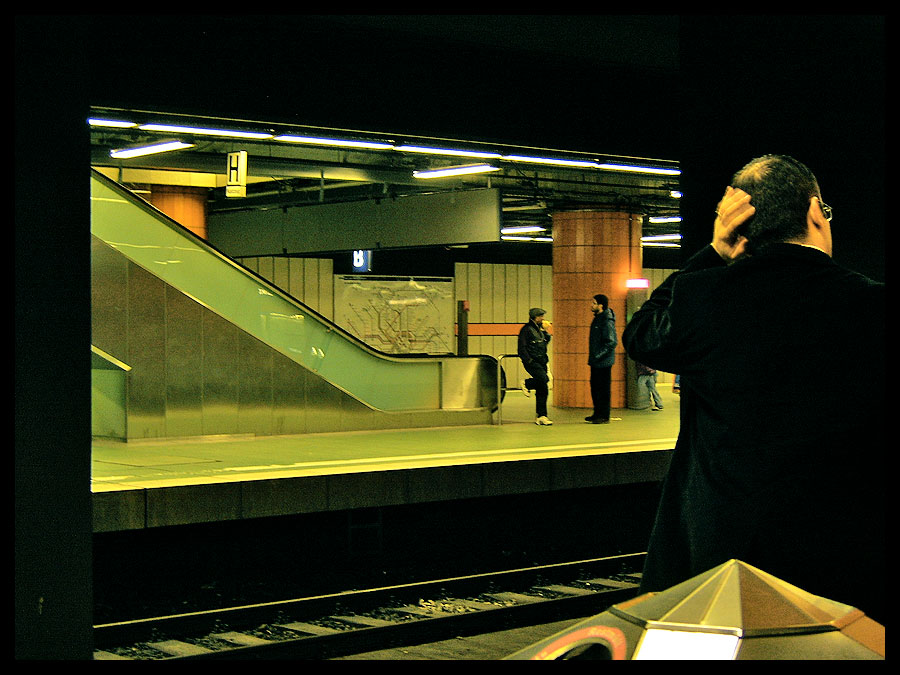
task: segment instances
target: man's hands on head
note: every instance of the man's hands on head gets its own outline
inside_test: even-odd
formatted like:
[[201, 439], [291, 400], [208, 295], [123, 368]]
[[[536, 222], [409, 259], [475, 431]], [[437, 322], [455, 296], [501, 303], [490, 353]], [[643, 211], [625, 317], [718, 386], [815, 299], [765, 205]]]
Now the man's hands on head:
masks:
[[716, 209], [717, 217], [715, 218], [712, 246], [723, 260], [731, 262], [749, 254], [749, 242], [745, 236], [737, 232], [738, 228], [750, 219], [755, 212], [755, 208], [750, 203], [751, 196], [742, 190], [728, 186]]

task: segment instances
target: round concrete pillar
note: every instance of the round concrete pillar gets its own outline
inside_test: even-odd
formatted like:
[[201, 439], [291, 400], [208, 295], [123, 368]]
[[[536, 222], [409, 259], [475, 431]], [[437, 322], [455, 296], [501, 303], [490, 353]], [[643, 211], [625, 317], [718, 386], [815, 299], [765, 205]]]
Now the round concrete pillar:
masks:
[[553, 213], [553, 313], [554, 387], [552, 404], [559, 407], [592, 408], [590, 389], [590, 369], [587, 363], [589, 326], [592, 320], [591, 305], [593, 295], [602, 293], [607, 296], [616, 318], [616, 327], [619, 343], [611, 376], [611, 408], [626, 408], [626, 356], [620, 341], [626, 318], [627, 279], [641, 276], [642, 264], [641, 238], [643, 215], [628, 212], [566, 211]]

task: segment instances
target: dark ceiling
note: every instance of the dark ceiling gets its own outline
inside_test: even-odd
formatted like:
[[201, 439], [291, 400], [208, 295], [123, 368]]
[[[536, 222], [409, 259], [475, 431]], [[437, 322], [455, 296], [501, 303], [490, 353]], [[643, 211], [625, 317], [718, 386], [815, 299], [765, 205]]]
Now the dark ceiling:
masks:
[[[120, 18], [92, 17], [89, 23], [93, 34], [129, 35], [119, 50], [103, 40], [91, 50], [91, 115], [221, 128], [280, 129], [280, 133], [387, 139], [401, 143], [678, 168], [671, 112], [677, 70], [678, 20], [674, 16], [515, 15], [280, 15], [240, 17], [141, 17], [140, 31], [127, 31]], [[134, 168], [221, 173], [223, 154], [242, 148], [250, 151], [248, 198], [226, 200], [222, 186], [212, 190], [211, 211], [391, 197], [426, 191], [494, 186], [504, 193], [504, 225], [538, 224], [549, 228], [551, 210], [567, 208], [625, 208], [655, 216], [678, 215], [678, 177], [496, 161], [500, 172], [429, 182], [413, 179], [411, 171], [467, 162], [431, 155], [342, 150], [259, 141], [238, 144], [221, 139], [179, 137], [197, 144], [190, 150], [140, 159], [111, 160], [108, 150], [160, 139], [139, 130], [93, 129], [91, 164], [125, 170], [118, 177], [128, 184]], [[678, 231], [670, 224], [660, 227], [647, 222], [646, 234]]]
[[86, 30], [98, 39], [89, 43], [91, 104], [298, 124], [452, 138], [618, 155], [678, 159], [672, 115], [677, 83], [678, 20], [674, 16], [534, 15], [440, 15], [101, 16], [89, 18]]
[[[60, 134], [21, 133], [32, 124], [38, 131], [68, 125], [76, 143], [91, 105], [171, 114], [351, 130], [548, 149], [569, 153], [663, 159], [680, 165], [682, 229], [689, 252], [709, 241], [709, 215], [730, 175], [752, 157], [772, 151], [792, 154], [812, 167], [842, 223], [854, 225], [836, 240], [836, 258], [878, 278], [884, 275], [884, 96], [885, 16], [879, 15], [166, 15], [101, 15], [16, 17], [17, 168], [36, 161], [46, 180], [52, 173], [44, 158], [54, 152], [58, 170]], [[60, 117], [59, 110], [73, 111], [78, 121]], [[47, 153], [34, 152], [41, 142], [48, 143]]]

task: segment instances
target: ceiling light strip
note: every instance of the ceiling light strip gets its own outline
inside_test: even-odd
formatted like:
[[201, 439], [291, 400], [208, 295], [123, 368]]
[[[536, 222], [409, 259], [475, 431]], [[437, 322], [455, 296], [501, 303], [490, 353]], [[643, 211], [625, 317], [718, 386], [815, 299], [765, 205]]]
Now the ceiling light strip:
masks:
[[169, 133], [180, 133], [198, 135], [205, 135], [237, 138], [266, 140], [273, 137], [273, 133], [218, 129], [160, 124], [145, 124], [138, 127], [140, 130]]
[[595, 168], [599, 165], [597, 162], [585, 160], [579, 160], [559, 159], [517, 155], [504, 155], [501, 159], [507, 161], [532, 163], [574, 167]]
[[368, 141], [361, 141], [315, 137], [288, 135], [275, 136], [272, 140], [294, 143], [343, 147], [353, 148], [376, 149], [394, 149], [393, 145], [389, 143]]
[[485, 163], [478, 165], [474, 165], [450, 167], [429, 170], [413, 171], [413, 177], [421, 179], [427, 179], [470, 174], [491, 172], [501, 170], [498, 168]]
[[178, 150], [193, 147], [193, 144], [186, 143], [179, 141], [171, 141], [160, 143], [137, 147], [114, 150], [110, 150], [110, 157], [120, 159], [124, 159], [153, 154]]
[[412, 153], [467, 157], [482, 159], [495, 159], [511, 162], [638, 173], [675, 176], [681, 174], [681, 169], [612, 163], [604, 163], [594, 160], [572, 159], [513, 154], [503, 154], [499, 152], [423, 146], [412, 144], [396, 145], [390, 142], [334, 138], [287, 134], [275, 135], [268, 132], [262, 132], [220, 129], [151, 123], [140, 125], [128, 121], [91, 118], [89, 124], [96, 127], [129, 128], [137, 127], [141, 130], [165, 133], [179, 133], [262, 140], [271, 140], [290, 143], [377, 150], [393, 150]]
[[540, 237], [535, 237], [512, 235], [501, 235], [501, 240], [506, 241], [536, 242], [547, 243], [553, 242], [553, 238], [548, 236]]
[[657, 167], [637, 166], [606, 163], [598, 163], [595, 167], [605, 170], [632, 172], [664, 175], [681, 175], [680, 169], [676, 169]]
[[90, 126], [112, 128], [133, 128], [138, 126], [136, 123], [128, 121], [102, 119], [96, 118], [89, 118], [88, 122]]
[[520, 234], [527, 233], [546, 232], [547, 228], [535, 225], [521, 225], [519, 226], [508, 226], [501, 228], [501, 234]]
[[642, 242], [665, 241], [677, 241], [682, 239], [682, 235], [677, 233], [670, 233], [672, 234], [649, 235], [641, 237]]
[[500, 158], [502, 156], [500, 153], [480, 151], [475, 151], [451, 149], [437, 148], [409, 145], [394, 146], [394, 150], [405, 152], [450, 156], [469, 157], [473, 158], [490, 159]]

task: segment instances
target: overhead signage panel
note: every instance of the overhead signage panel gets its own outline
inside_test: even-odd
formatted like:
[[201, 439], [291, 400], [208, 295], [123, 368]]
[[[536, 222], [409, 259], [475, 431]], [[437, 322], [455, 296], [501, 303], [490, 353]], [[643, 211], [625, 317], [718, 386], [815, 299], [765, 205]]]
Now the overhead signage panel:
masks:
[[501, 204], [499, 191], [495, 189], [475, 190], [429, 194], [376, 201], [339, 203], [292, 207], [267, 210], [252, 210], [211, 214], [208, 219], [210, 242], [228, 255], [235, 256], [348, 251], [440, 245], [449, 245], [499, 241]]

